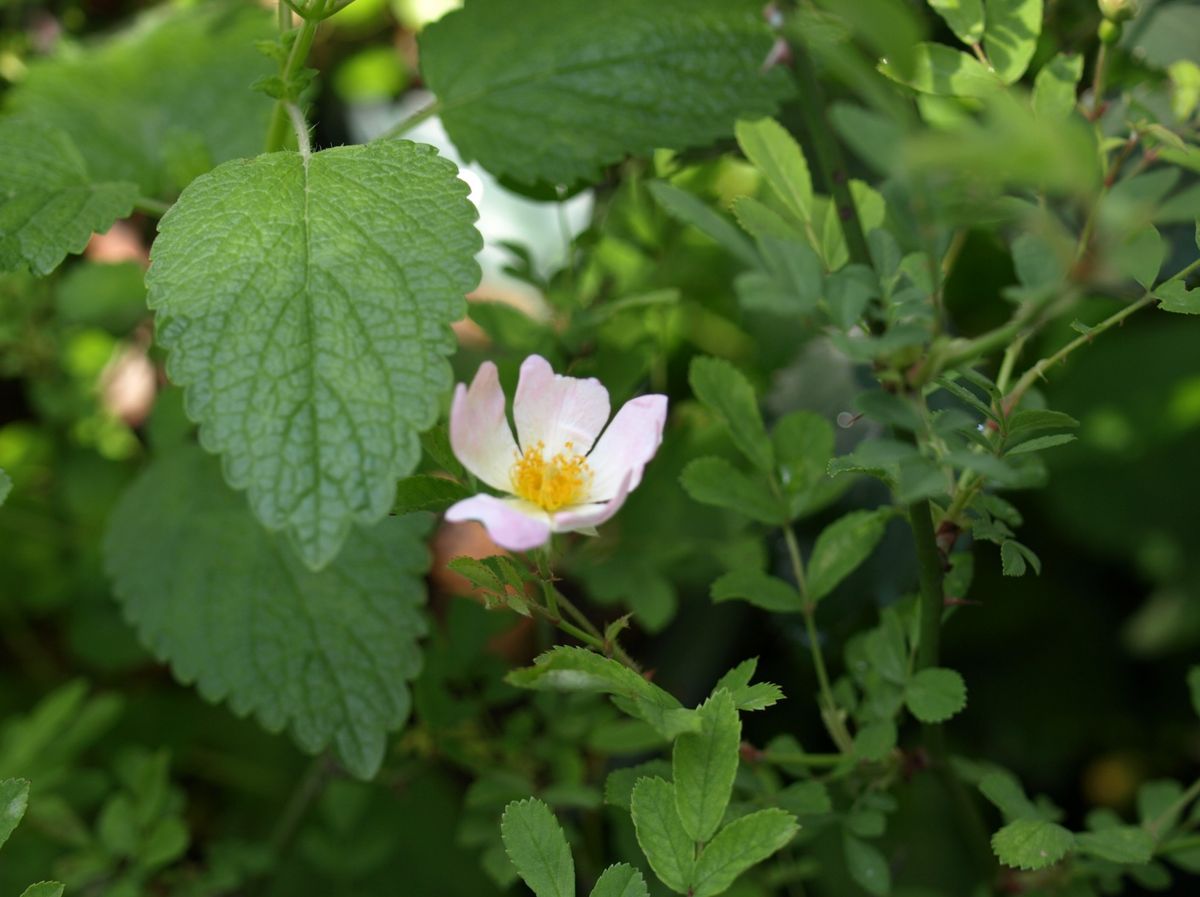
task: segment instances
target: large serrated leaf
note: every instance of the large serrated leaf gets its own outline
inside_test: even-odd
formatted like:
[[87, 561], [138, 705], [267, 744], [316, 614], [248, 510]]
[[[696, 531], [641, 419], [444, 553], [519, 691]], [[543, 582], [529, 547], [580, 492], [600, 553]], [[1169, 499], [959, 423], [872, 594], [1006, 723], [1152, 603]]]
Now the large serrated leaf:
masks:
[[187, 7], [168, 3], [144, 15], [128, 30], [74, 54], [61, 53], [31, 65], [27, 78], [7, 96], [7, 106], [44, 124], [62, 128], [76, 141], [94, 177], [107, 181], [134, 181], [148, 195], [165, 197], [217, 163], [259, 153], [272, 109], [272, 100], [250, 87], [255, 80], [272, 72], [273, 64], [253, 44], [272, 35], [272, 16], [252, 3], [210, 2]]
[[681, 734], [676, 740], [673, 751], [672, 766], [676, 805], [680, 819], [692, 840], [702, 843], [708, 841], [720, 825], [731, 796], [738, 765], [741, 736], [741, 724], [732, 694], [722, 688], [696, 710], [701, 724], [698, 732]]
[[789, 842], [798, 828], [794, 817], [786, 811], [776, 808], [769, 808], [752, 813], [735, 820], [725, 827], [704, 847], [696, 861], [693, 876], [692, 889], [688, 892], [695, 897], [710, 897], [723, 893], [741, 873], [770, 856]]
[[396, 141], [322, 151], [308, 158], [284, 152], [228, 163], [193, 182], [161, 222], [147, 279], [149, 305], [159, 312], [157, 338], [170, 350], [169, 373], [187, 389], [188, 413], [199, 422], [205, 448], [222, 454], [227, 481], [248, 492], [251, 506], [268, 529], [286, 529], [308, 565], [316, 570], [335, 557], [353, 522], [374, 523], [390, 510], [397, 478], [409, 474], [420, 458], [419, 432], [435, 423], [438, 400], [452, 383], [445, 357], [455, 346], [448, 324], [463, 315], [464, 294], [478, 282], [476, 214], [454, 166], [426, 145]]
[[562, 829], [549, 807], [541, 800], [531, 798], [508, 804], [502, 816], [501, 831], [504, 848], [520, 876], [537, 897], [575, 897], [574, 865], [569, 846]]
[[441, 119], [463, 158], [476, 159], [495, 174], [528, 183], [572, 183], [598, 177], [600, 168], [632, 153], [645, 154], [658, 147], [681, 148], [708, 143], [731, 132], [735, 118], [770, 115], [789, 87], [782, 70], [762, 71], [773, 37], [756, 0], [609, 0], [598, 4], [589, 0], [473, 0], [425, 30], [420, 40], [423, 78], [439, 99]]
[[289, 727], [301, 748], [313, 753], [330, 745], [355, 776], [371, 777], [382, 761], [387, 733], [402, 727], [411, 706], [407, 683], [420, 669], [421, 655], [417, 641], [427, 627], [419, 612], [425, 598], [421, 575], [429, 563], [424, 540], [428, 520], [420, 515], [393, 519], [368, 530], [357, 531], [338, 560], [321, 572], [310, 571], [294, 556], [285, 541], [262, 530], [240, 498], [222, 484], [216, 461], [191, 447], [155, 462], [122, 498], [112, 516], [105, 543], [106, 562], [118, 600], [143, 641], [184, 683], [193, 683], [209, 701], [226, 700], [238, 715], [252, 714], [271, 732]]
[[25, 266], [38, 276], [52, 272], [68, 253], [82, 252], [93, 232], [107, 231], [114, 221], [129, 215], [138, 196], [137, 185], [126, 182], [94, 182], [77, 147], [66, 132], [41, 122], [0, 118], [0, 156], [5, 162], [0, 168], [0, 270], [12, 270]]

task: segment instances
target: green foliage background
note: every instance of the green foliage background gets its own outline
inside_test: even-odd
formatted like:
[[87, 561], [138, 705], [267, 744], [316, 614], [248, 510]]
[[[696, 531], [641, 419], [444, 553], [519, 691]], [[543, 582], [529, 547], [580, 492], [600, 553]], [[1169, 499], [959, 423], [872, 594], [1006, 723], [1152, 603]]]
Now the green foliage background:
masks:
[[[290, 66], [269, 14], [249, 4], [8, 3], [0, 15], [0, 625], [0, 779], [31, 782], [27, 811], [0, 851], [0, 892], [55, 877], [74, 895], [480, 895], [573, 893], [575, 876], [597, 895], [665, 894], [672, 882], [634, 824], [674, 800], [685, 836], [717, 859], [731, 826], [759, 826], [747, 842], [790, 844], [724, 893], [754, 895], [1193, 893], [1200, 846], [1149, 863], [1135, 823], [1160, 820], [1198, 771], [1195, 662], [1200, 641], [1200, 479], [1200, 317], [1182, 286], [1042, 373], [1029, 398], [1079, 421], [1025, 465], [980, 469], [1017, 510], [993, 505], [953, 556], [939, 662], [911, 679], [905, 631], [919, 573], [909, 528], [889, 502], [921, 501], [945, 485], [929, 458], [912, 458], [902, 372], [992, 333], [1066, 281], [1062, 227], [1012, 216], [1004, 196], [1040, 196], [1078, 231], [1075, 203], [1103, 192], [1090, 123], [1072, 107], [1096, 68], [1098, 9], [1083, 0], [1047, 2], [1028, 40], [1030, 2], [783, 4], [782, 36], [812, 50], [827, 119], [811, 118], [812, 86], [783, 67], [759, 70], [776, 37], [754, 2], [528, 2], [520, 33], [503, 3], [452, 14], [412, 43], [427, 17], [416, 3], [358, 0], [320, 26], [306, 69]], [[464, 488], [418, 476], [458, 470], [434, 417], [445, 412], [448, 386], [493, 358], [508, 388], [531, 351], [576, 376], [600, 376], [618, 402], [648, 390], [671, 396], [672, 424], [644, 482], [600, 538], [565, 540], [558, 586], [598, 622], [634, 615], [619, 640], [659, 688], [598, 678], [616, 699], [553, 690], [553, 664], [591, 663], [563, 653], [531, 668], [534, 655], [567, 637], [447, 587], [434, 516]], [[1145, 4], [1106, 57], [1110, 107], [1096, 110], [1115, 158], [1132, 121], [1139, 135], [1093, 223], [1105, 241], [1076, 304], [1029, 336], [1023, 360], [1048, 357], [1196, 258], [1200, 9], [1171, 1]], [[348, 143], [354, 114], [423, 84], [434, 90], [455, 147], [520, 192], [545, 199], [594, 187], [596, 210], [562, 270], [543, 271], [514, 246], [511, 271], [546, 294], [552, 325], [498, 303], [469, 306], [484, 341], [453, 343], [446, 331], [474, 277], [472, 216], [447, 165], [396, 140], [319, 154], [230, 162], [296, 143], [273, 100], [305, 104], [317, 149]], [[294, 458], [215, 401], [261, 409], [278, 397], [235, 391], [249, 367], [309, 370], [312, 382], [277, 381], [285, 402], [372, 376], [381, 393], [346, 417], [387, 433], [375, 458], [332, 423], [323, 444], [344, 468], [312, 462], [326, 514], [274, 484]], [[340, 365], [340, 343], [296, 361], [298, 338], [263, 356], [210, 330], [229, 279], [243, 278], [263, 315], [237, 331], [254, 334], [299, 288], [287, 278], [381, 316], [362, 325], [388, 360], [423, 345], [401, 370]], [[840, 689], [890, 695], [902, 725], [856, 718], [852, 754], [888, 774], [838, 790], [800, 764], [732, 758], [739, 741], [785, 756], [830, 753], [808, 649], [821, 642]], [[277, 196], [361, 159], [416, 186], [398, 211], [360, 181], [324, 209], [326, 258], [259, 243]], [[162, 217], [148, 294], [139, 264], [79, 257], [89, 233], [131, 212], [134, 241], [147, 248]], [[157, 391], [149, 414], [115, 414], [104, 387], [125, 357], [149, 360]], [[424, 272], [403, 300], [423, 316], [417, 333], [382, 333], [393, 298], [376, 275], [385, 258]], [[944, 735], [971, 793], [950, 795], [927, 767], [921, 724], [953, 717]], [[956, 258], [937, 292], [948, 333], [931, 337], [930, 276], [910, 255], [943, 252]], [[819, 175], [825, 137], [842, 142], [851, 180], [834, 188]], [[804, 595], [792, 580], [779, 524], [791, 521], [810, 576]], [[891, 272], [889, 316], [853, 330], [879, 296], [873, 266]], [[939, 408], [989, 398], [965, 380], [938, 392]], [[710, 738], [733, 761], [691, 781]], [[838, 224], [851, 202], [870, 242], [858, 248]], [[567, 65], [573, 75], [539, 91], [539, 68]], [[239, 218], [233, 239], [206, 226], [217, 212]], [[614, 47], [629, 49], [627, 65], [587, 67]], [[517, 830], [558, 852], [529, 859]], [[345, 236], [354, 225], [370, 233], [374, 257]], [[889, 485], [862, 472], [905, 461]], [[955, 37], [982, 42], [992, 74]], [[1005, 26], [975, 33], [973, 8]], [[894, 455], [861, 455], [864, 433]], [[1016, 871], [1073, 855], [1043, 876]], [[395, 519], [386, 519], [393, 481], [402, 480]], [[260, 196], [257, 171], [283, 172]], [[787, 472], [776, 493], [754, 477]], [[238, 208], [220, 197], [240, 177]], [[1200, 824], [1189, 806], [1179, 837]]]

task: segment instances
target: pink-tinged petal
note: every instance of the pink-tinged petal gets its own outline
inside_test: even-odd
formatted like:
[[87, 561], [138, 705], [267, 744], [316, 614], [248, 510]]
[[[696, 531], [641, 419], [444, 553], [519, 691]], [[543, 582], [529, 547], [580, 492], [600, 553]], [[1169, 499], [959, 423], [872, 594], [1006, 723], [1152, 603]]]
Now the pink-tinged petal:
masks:
[[632, 487], [632, 472], [627, 472], [619, 484], [615, 495], [608, 501], [579, 505], [553, 514], [551, 524], [554, 532], [566, 532], [593, 528], [609, 520], [623, 505]]
[[588, 499], [593, 502], [606, 502], [616, 495], [623, 480], [628, 473], [630, 492], [639, 485], [645, 465], [651, 460], [660, 446], [667, 413], [667, 396], [652, 394], [631, 399], [621, 408], [606, 429], [587, 460], [593, 474], [592, 486]]
[[490, 495], [480, 494], [460, 501], [447, 510], [445, 518], [449, 522], [478, 521], [483, 524], [492, 540], [501, 547], [511, 551], [523, 551], [538, 547], [546, 543], [550, 537], [551, 529], [548, 515], [528, 503], [517, 500], [503, 500]]
[[455, 455], [468, 471], [493, 488], [503, 491], [512, 491], [510, 471], [519, 453], [505, 414], [506, 398], [500, 385], [496, 365], [485, 361], [479, 368], [469, 388], [462, 384], [457, 385], [450, 413], [449, 436], [452, 449]]
[[610, 404], [607, 389], [595, 378], [583, 379], [556, 375], [548, 362], [540, 356], [531, 355], [522, 364], [513, 407], [517, 435], [522, 449], [527, 450], [540, 441], [544, 444], [544, 457], [549, 458], [563, 450], [567, 442], [572, 443], [571, 452], [585, 455], [591, 448], [609, 416]]

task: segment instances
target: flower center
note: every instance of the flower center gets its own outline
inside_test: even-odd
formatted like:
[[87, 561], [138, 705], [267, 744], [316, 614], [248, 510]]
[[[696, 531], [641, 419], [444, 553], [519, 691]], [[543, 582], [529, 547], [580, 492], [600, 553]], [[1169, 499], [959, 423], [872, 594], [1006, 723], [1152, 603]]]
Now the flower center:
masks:
[[544, 443], [540, 441], [527, 449], [514, 463], [510, 475], [514, 493], [521, 498], [534, 504], [546, 511], [554, 511], [578, 502], [590, 482], [592, 474], [584, 456], [573, 452], [571, 442], [565, 443], [564, 450], [548, 459], [544, 459]]

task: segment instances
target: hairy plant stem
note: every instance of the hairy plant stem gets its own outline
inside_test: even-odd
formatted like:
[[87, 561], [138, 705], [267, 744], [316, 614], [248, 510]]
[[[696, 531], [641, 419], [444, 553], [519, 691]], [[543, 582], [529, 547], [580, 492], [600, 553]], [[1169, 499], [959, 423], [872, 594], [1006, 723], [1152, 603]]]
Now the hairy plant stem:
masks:
[[[530, 606], [534, 612], [563, 631], [605, 655], [613, 657], [623, 664], [636, 672], [641, 672], [640, 666], [622, 647], [616, 638], [608, 639], [601, 632], [580, 609], [555, 586], [550, 561], [550, 549], [533, 553], [542, 581], [545, 607], [531, 601]], [[562, 611], [572, 618], [575, 624], [563, 618]]]
[[[321, 19], [320, 15], [326, 4], [323, 0], [319, 0], [314, 8], [312, 17], [305, 19], [292, 45], [280, 74], [281, 79], [285, 84], [295, 77], [305, 64]], [[278, 100], [275, 105], [269, 125], [265, 143], [265, 152], [276, 152], [284, 148], [290, 118], [286, 101]], [[290, 24], [290, 16], [280, 14], [279, 21], [281, 33], [285, 32]]]

